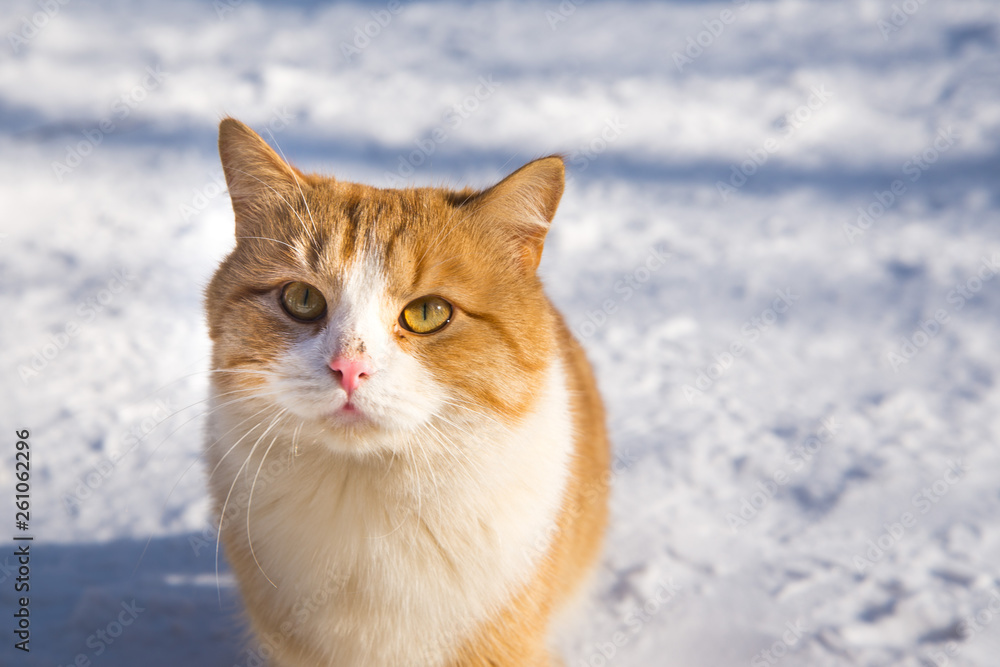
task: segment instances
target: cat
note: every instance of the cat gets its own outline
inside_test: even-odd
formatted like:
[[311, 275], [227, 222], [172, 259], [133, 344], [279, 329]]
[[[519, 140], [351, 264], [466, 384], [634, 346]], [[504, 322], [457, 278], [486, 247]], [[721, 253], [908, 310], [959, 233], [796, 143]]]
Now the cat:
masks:
[[260, 653], [274, 667], [509, 667], [545, 667], [557, 663], [549, 639], [551, 621], [597, 565], [607, 518], [609, 452], [602, 403], [584, 353], [543, 291], [537, 272], [545, 237], [564, 189], [564, 162], [556, 155], [531, 162], [486, 190], [429, 188], [382, 189], [302, 172], [291, 166], [246, 125], [227, 117], [220, 124], [219, 151], [235, 217], [236, 244], [205, 289], [205, 306], [212, 347], [209, 415], [205, 450], [215, 517]]

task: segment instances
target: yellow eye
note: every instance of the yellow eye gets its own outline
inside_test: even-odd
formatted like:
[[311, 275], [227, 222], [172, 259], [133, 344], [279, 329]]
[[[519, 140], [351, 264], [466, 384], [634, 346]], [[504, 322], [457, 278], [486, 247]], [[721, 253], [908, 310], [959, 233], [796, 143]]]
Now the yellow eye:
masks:
[[424, 296], [409, 303], [402, 312], [399, 319], [400, 325], [405, 329], [414, 333], [423, 334], [435, 333], [449, 323], [453, 312], [451, 304], [438, 296]]
[[313, 321], [318, 319], [326, 312], [326, 300], [318, 289], [306, 283], [300, 282], [291, 282], [284, 287], [281, 294], [281, 303], [285, 311], [292, 317], [301, 321]]

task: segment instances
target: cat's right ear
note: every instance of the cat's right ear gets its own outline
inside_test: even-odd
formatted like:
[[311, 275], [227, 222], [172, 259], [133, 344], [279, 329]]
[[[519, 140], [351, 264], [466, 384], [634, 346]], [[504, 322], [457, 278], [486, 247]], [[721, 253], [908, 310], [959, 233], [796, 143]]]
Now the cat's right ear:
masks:
[[511, 256], [517, 258], [532, 271], [536, 270], [540, 262], [544, 241], [562, 195], [565, 183], [565, 168], [562, 156], [554, 155], [530, 162], [470, 201], [470, 206], [477, 216], [485, 221], [490, 228], [500, 231], [509, 247]]
[[302, 191], [307, 185], [304, 178], [281, 158], [264, 140], [246, 125], [232, 118], [225, 118], [219, 125], [219, 151], [223, 169], [235, 215], [237, 236], [251, 236], [257, 234], [253, 229], [278, 207], [291, 206], [291, 202], [303, 196]]

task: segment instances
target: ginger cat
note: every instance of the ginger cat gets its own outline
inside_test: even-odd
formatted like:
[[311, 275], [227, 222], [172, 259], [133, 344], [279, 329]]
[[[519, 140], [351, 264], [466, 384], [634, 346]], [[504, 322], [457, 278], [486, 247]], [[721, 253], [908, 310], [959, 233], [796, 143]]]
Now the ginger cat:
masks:
[[381, 189], [303, 173], [290, 166], [248, 127], [228, 117], [220, 125], [219, 150], [235, 214], [236, 245], [207, 288], [205, 305], [213, 345], [211, 395], [206, 447], [211, 489], [225, 552], [235, 574], [260, 651], [274, 667], [543, 667], [556, 664], [547, 645], [550, 619], [580, 584], [598, 557], [606, 520], [609, 456], [602, 404], [583, 352], [545, 295], [536, 272], [546, 235], [564, 188], [564, 164], [558, 156], [536, 160], [485, 191], [430, 188]]

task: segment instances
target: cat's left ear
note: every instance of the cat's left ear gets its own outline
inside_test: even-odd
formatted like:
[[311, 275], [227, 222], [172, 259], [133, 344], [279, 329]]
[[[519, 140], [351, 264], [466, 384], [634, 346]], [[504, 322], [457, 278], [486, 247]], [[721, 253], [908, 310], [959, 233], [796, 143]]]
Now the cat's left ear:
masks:
[[237, 237], [254, 235], [254, 229], [269, 219], [269, 215], [275, 208], [290, 207], [292, 202], [303, 196], [302, 191], [308, 182], [303, 174], [289, 165], [257, 134], [244, 124], [232, 118], [226, 118], [220, 123], [219, 140], [219, 152], [236, 219]]
[[532, 272], [537, 268], [540, 261], [545, 238], [564, 190], [565, 172], [563, 158], [559, 156], [548, 156], [534, 161], [522, 167], [491, 188], [483, 192], [471, 202], [477, 217], [483, 218], [492, 227], [500, 227], [513, 244], [513, 251]]

